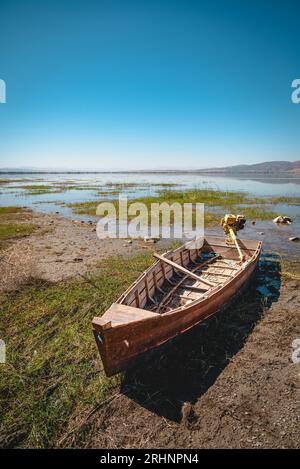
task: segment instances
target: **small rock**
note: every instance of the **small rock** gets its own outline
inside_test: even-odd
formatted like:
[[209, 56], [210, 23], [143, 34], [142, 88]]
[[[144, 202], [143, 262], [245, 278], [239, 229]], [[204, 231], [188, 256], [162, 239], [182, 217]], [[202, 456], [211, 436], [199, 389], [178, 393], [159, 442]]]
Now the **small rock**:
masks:
[[144, 242], [149, 243], [156, 243], [159, 239], [160, 238], [144, 237]]
[[262, 232], [258, 232], [259, 235], [264, 235], [266, 233]]
[[83, 258], [77, 257], [76, 257], [72, 260], [75, 262], [82, 262], [83, 260]]
[[61, 212], [57, 211], [54, 213], [58, 214]]
[[256, 221], [254, 219], [252, 222], [252, 225], [255, 225], [256, 223]]
[[298, 242], [300, 239], [297, 235], [296, 237], [291, 237], [290, 236], [289, 241], [295, 242]]
[[94, 223], [90, 220], [89, 219], [88, 224], [92, 225]]
[[192, 411], [192, 406], [190, 402], [184, 402], [182, 408], [182, 416], [181, 423], [186, 426], [188, 425], [190, 417], [191, 417]]
[[132, 244], [132, 240], [130, 239], [125, 242], [128, 244]]

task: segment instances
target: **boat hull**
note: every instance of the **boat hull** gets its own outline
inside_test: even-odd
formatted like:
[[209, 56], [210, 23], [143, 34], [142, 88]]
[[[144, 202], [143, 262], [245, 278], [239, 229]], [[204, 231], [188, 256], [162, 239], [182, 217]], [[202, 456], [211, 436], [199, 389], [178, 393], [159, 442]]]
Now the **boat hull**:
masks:
[[[112, 324], [105, 322], [100, 318], [94, 318], [93, 322], [94, 334], [95, 338], [102, 360], [105, 372], [109, 376], [124, 370], [133, 365], [137, 358], [147, 351], [161, 345], [192, 328], [225, 307], [240, 290], [250, 278], [257, 264], [261, 247], [260, 242], [248, 263], [237, 275], [220, 288], [205, 297], [193, 302], [185, 307], [178, 308], [173, 311], [162, 314], [151, 313], [147, 314], [142, 318], [131, 322], [117, 325], [113, 327]], [[113, 308], [118, 306], [126, 308], [126, 306], [116, 304], [111, 307]], [[136, 308], [130, 308], [137, 311], [137, 318], [140, 310]]]

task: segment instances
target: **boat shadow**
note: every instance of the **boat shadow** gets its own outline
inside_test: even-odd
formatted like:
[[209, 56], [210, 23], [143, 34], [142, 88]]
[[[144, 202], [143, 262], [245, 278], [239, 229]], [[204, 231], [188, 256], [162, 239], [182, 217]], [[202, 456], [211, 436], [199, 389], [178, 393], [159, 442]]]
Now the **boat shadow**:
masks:
[[181, 421], [183, 403], [188, 402], [192, 404], [202, 396], [215, 381], [234, 355], [240, 350], [257, 322], [271, 305], [279, 299], [281, 283], [280, 259], [273, 254], [262, 254], [257, 268], [251, 280], [242, 291], [242, 295], [236, 296], [229, 306], [200, 325], [162, 346], [145, 354], [131, 369], [126, 372], [121, 388], [122, 393], [142, 406], [155, 413], [177, 422]]

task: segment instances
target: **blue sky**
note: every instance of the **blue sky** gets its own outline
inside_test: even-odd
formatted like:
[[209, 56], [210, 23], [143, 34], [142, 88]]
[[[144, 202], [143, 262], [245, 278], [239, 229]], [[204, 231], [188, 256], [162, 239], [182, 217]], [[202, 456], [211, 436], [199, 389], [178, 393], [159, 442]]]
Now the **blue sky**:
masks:
[[300, 160], [300, 106], [291, 102], [291, 82], [300, 76], [300, 1], [238, 0], [183, 1], [169, 0], [134, 1], [52, 0], [0, 0], [0, 78], [5, 80], [7, 88], [7, 104], [0, 104], [0, 167], [34, 166], [47, 168], [106, 169], [196, 168], [273, 160]]

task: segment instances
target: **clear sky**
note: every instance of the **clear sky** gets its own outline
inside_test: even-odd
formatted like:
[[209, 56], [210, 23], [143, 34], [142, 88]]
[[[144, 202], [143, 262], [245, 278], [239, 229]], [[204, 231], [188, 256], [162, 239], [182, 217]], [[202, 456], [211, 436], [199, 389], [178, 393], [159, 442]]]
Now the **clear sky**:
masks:
[[300, 0], [197, 0], [131, 0], [0, 0], [0, 79], [6, 80], [7, 104], [0, 104], [0, 167], [25, 167], [100, 169], [195, 168], [274, 160], [300, 160], [300, 106], [291, 102], [291, 82], [300, 76]]

